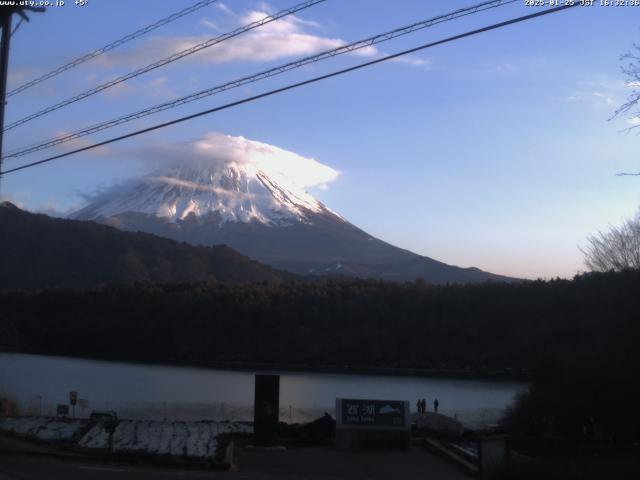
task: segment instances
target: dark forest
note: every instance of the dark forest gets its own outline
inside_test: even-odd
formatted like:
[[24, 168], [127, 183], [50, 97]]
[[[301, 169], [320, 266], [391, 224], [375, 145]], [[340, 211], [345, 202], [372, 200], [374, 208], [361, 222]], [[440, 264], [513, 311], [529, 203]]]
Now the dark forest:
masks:
[[7, 351], [147, 362], [218, 366], [263, 364], [268, 366], [349, 371], [407, 369], [424, 373], [532, 380], [531, 391], [519, 400], [519, 407], [508, 416], [514, 427], [537, 434], [547, 431], [562, 431], [575, 436], [597, 436], [610, 441], [637, 439], [640, 421], [636, 406], [640, 398], [636, 383], [640, 375], [638, 344], [640, 337], [640, 271], [584, 274], [571, 280], [531, 281], [524, 283], [432, 286], [419, 281], [405, 284], [340, 279], [309, 283], [262, 283], [247, 285], [209, 282], [176, 285], [140, 284], [83, 291], [68, 290], [31, 292], [17, 291], [0, 293], [0, 345]]

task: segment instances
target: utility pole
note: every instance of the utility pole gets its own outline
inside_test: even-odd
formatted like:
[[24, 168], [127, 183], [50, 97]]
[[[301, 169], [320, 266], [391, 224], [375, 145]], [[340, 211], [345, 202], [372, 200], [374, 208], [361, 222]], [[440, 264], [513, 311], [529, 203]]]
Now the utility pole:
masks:
[[4, 123], [6, 100], [6, 91], [8, 71], [12, 18], [12, 14], [17, 13], [24, 21], [29, 21], [25, 11], [40, 12], [45, 12], [45, 7], [14, 6], [9, 8], [5, 7], [0, 9], [0, 19], [2, 31], [0, 50], [0, 182], [2, 177], [2, 161], [4, 133]]
[[7, 9], [1, 11], [2, 17], [2, 33], [0, 49], [0, 181], [2, 174], [2, 162], [4, 131], [4, 123], [6, 99], [6, 89], [8, 69], [9, 52], [9, 48], [11, 33], [11, 29], [13, 9]]

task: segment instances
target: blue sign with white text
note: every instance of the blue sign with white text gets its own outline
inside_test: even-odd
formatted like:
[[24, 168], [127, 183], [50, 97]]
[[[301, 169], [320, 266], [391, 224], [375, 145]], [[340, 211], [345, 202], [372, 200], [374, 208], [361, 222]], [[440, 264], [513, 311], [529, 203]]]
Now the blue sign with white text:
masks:
[[390, 426], [401, 427], [405, 425], [405, 401], [399, 401], [367, 400], [365, 399], [341, 399], [341, 421], [342, 425], [362, 426]]

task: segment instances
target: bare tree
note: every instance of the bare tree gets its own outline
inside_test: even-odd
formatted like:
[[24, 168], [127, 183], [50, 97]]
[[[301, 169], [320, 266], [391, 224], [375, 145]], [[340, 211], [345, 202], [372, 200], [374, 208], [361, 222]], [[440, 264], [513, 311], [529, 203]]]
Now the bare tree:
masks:
[[622, 64], [621, 69], [626, 78], [626, 85], [632, 89], [625, 103], [616, 110], [610, 119], [617, 117], [623, 114], [630, 114], [633, 121], [631, 126], [626, 130], [631, 130], [640, 127], [640, 110], [639, 106], [640, 102], [640, 45], [634, 44], [631, 51], [621, 57]]
[[[640, 211], [634, 219], [628, 220], [620, 226], [613, 226], [606, 232], [599, 231], [598, 233], [587, 238], [587, 247], [581, 250], [584, 255], [587, 268], [593, 271], [619, 271], [629, 269], [640, 269]], [[640, 45], [634, 44], [631, 51], [621, 57], [622, 64], [621, 69], [626, 77], [626, 83], [632, 90], [625, 103], [615, 111], [610, 120], [623, 114], [630, 114], [631, 126], [626, 129], [627, 132], [640, 126]], [[617, 175], [629, 175], [640, 176], [640, 173], [621, 173]]]
[[588, 244], [586, 248], [581, 249], [585, 257], [585, 264], [591, 271], [620, 271], [630, 269], [640, 269], [640, 213], [634, 219], [628, 220], [618, 227], [614, 226], [606, 232], [602, 232], [589, 236], [587, 240]]

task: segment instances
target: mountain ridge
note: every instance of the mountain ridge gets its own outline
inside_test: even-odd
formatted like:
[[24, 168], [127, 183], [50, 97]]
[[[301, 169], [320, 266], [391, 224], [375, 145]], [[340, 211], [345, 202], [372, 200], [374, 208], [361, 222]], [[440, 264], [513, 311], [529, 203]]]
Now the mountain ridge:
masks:
[[0, 263], [3, 267], [0, 271], [0, 289], [67, 288], [85, 289], [110, 284], [132, 284], [136, 282], [175, 283], [202, 281], [219, 281], [235, 283], [273, 282], [278, 283], [296, 280], [295, 275], [268, 267], [246, 257], [225, 245], [211, 247], [193, 246], [147, 233], [124, 232], [106, 225], [90, 222], [56, 218], [24, 211], [9, 202], [2, 202], [0, 206]]

